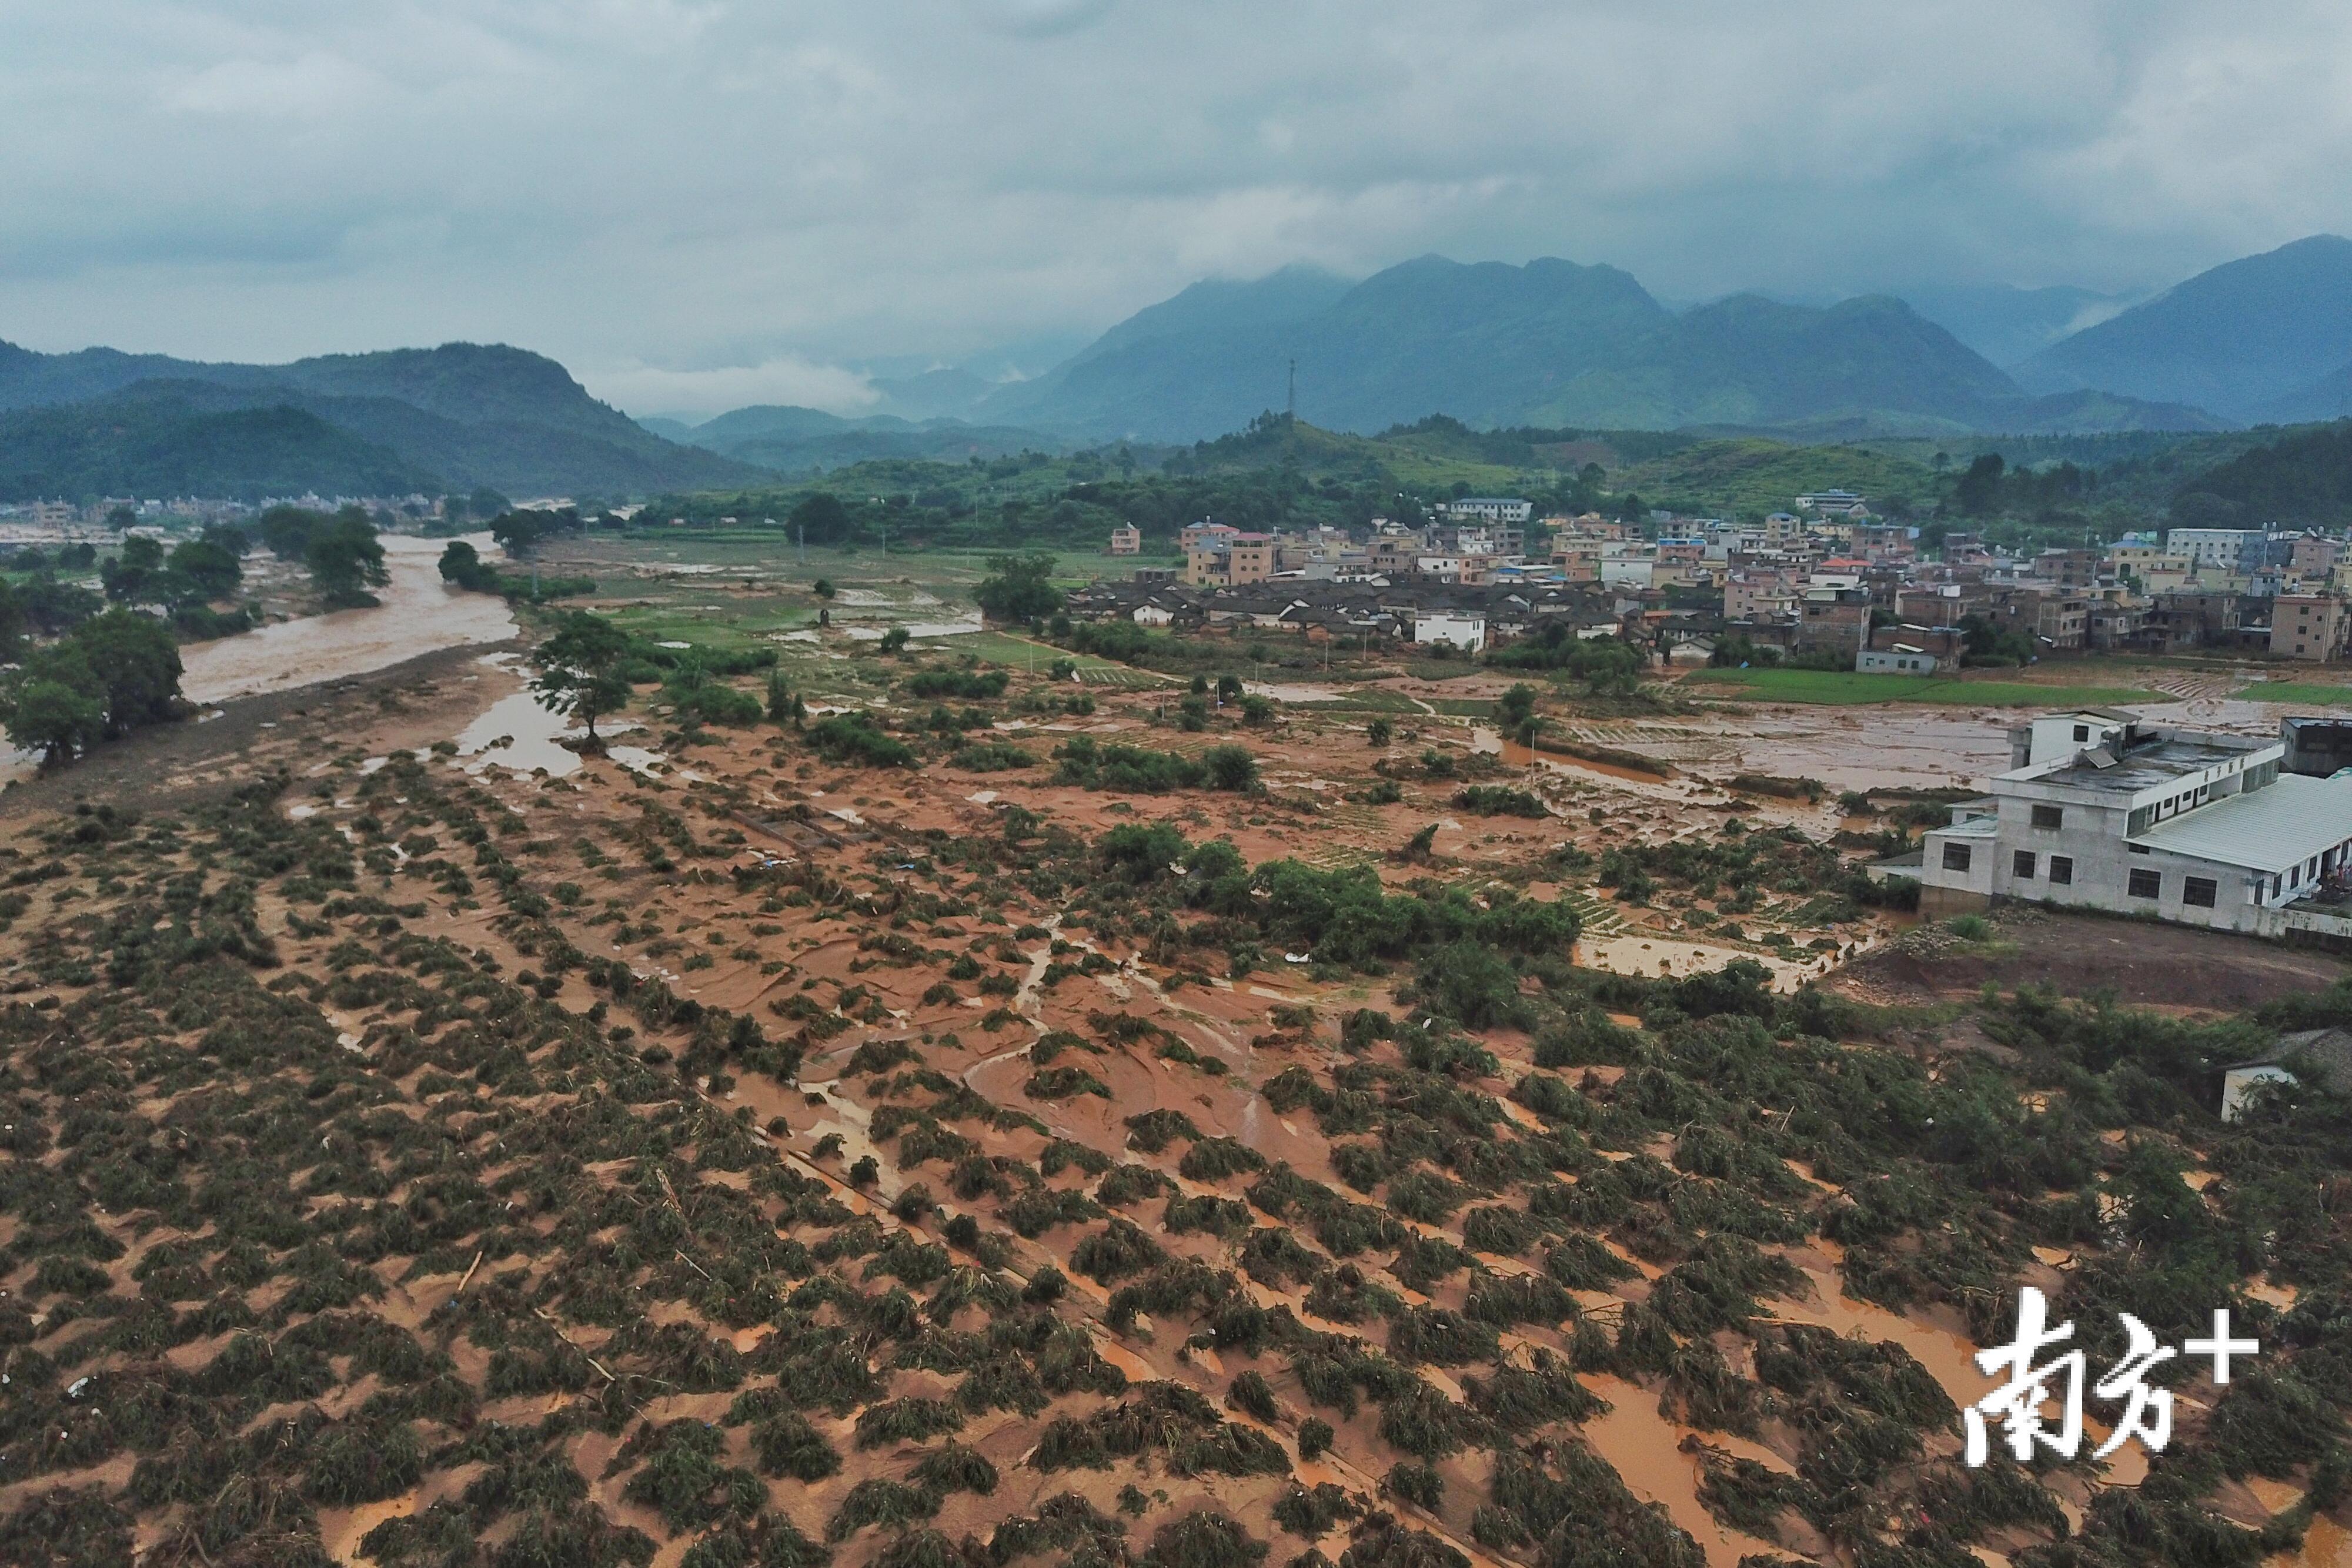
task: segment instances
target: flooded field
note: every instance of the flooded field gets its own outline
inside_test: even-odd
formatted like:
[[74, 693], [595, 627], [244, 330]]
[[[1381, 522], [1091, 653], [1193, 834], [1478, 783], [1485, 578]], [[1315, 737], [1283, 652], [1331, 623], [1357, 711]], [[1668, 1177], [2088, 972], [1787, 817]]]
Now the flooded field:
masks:
[[[82, 779], [151, 785], [144, 823], [18, 813], [23, 918], [0, 918], [0, 979], [17, 1033], [7, 1135], [45, 1207], [1, 1214], [9, 1369], [57, 1439], [8, 1450], [0, 1518], [61, 1519], [158, 1548], [207, 1528], [211, 1561], [258, 1560], [220, 1498], [274, 1497], [273, 1548], [389, 1568], [520, 1542], [544, 1560], [913, 1568], [1067, 1555], [1168, 1568], [1211, 1511], [1271, 1561], [1535, 1568], [1602, 1548], [1642, 1568], [1713, 1568], [1911, 1552], [1993, 1565], [2099, 1536], [2103, 1490], [2140, 1486], [2137, 1458], [2010, 1477], [1993, 1514], [1959, 1468], [1951, 1409], [1982, 1394], [1965, 1325], [2017, 1281], [2124, 1290], [2167, 1242], [2070, 1218], [2074, 1203], [2112, 1204], [2139, 1139], [2179, 1149], [2189, 1203], [2266, 1269], [2233, 1302], [2286, 1357], [2281, 1314], [2336, 1297], [2329, 1215], [2273, 1249], [2263, 1140], [2220, 1133], [2190, 1084], [2018, 1058], [2067, 1048], [2065, 1004], [2033, 1003], [2032, 1037], [2004, 1009], [2029, 981], [2066, 997], [2200, 986], [2199, 933], [2001, 924], [1979, 955], [1920, 958], [1902, 916], [1857, 895], [1835, 802], [1729, 783], [1744, 772], [1863, 789], [1976, 783], [2006, 762], [2011, 708], [1608, 708], [1547, 688], [1547, 734], [1624, 762], [1505, 742], [1486, 717], [1502, 677], [1265, 680], [1273, 711], [1179, 713], [1183, 676], [1054, 681], [1050, 643], [971, 625], [949, 585], [845, 581], [823, 629], [751, 559], [654, 561], [599, 586], [663, 650], [776, 637], [808, 723], [693, 726], [649, 683], [586, 737], [530, 692], [503, 604], [442, 592], [427, 549], [403, 545], [385, 606], [189, 651], [212, 716], [94, 758]], [[2295, 1510], [2314, 1470], [2302, 1460], [2184, 1504], [2151, 1486], [2133, 1500], [2179, 1530], [2251, 1527]], [[2242, 970], [2248, 1007], [2328, 983], [2343, 961], [2301, 952]], [[259, 1439], [220, 1446], [88, 1419], [128, 1406]], [[2272, 1568], [2342, 1568], [2342, 1524], [2326, 1513]], [[1969, 1130], [1991, 1123], [2064, 1171], [1986, 1165]], [[817, 724], [868, 714], [905, 752], [866, 756]], [[1003, 669], [950, 709], [911, 674]], [[1246, 752], [1258, 787], [1210, 788], [1209, 747]], [[2341, 1155], [2311, 1142], [2293, 1179], [2335, 1181]], [[2259, 727], [2268, 709], [2200, 690], [2213, 717]], [[2198, 1441], [2217, 1401], [2200, 1385], [2181, 1425]], [[922, 632], [897, 658], [871, 646], [890, 623]], [[424, 645], [444, 652], [377, 679], [363, 671]], [[18, 790], [70, 811], [67, 786]]]

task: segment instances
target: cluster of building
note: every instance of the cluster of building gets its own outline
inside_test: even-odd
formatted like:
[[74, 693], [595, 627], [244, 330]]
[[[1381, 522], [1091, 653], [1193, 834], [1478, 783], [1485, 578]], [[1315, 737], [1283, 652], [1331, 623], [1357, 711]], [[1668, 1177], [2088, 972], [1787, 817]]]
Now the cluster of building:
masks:
[[[1923, 675], [1956, 668], [1967, 652], [1966, 625], [2036, 656], [2095, 651], [2166, 653], [2209, 648], [2317, 662], [2344, 657], [2352, 646], [2352, 565], [2343, 540], [2308, 530], [2177, 528], [2160, 535], [2129, 535], [2109, 546], [2008, 554], [1970, 532], [1947, 533], [1937, 551], [1922, 551], [1918, 528], [1875, 517], [1859, 494], [1831, 489], [1795, 497], [1791, 508], [1749, 523], [1656, 513], [1641, 521], [1536, 516], [1527, 499], [1472, 497], [1443, 504], [1436, 521], [1416, 527], [1379, 519], [1365, 536], [1328, 528], [1264, 534], [1203, 519], [1181, 531], [1182, 569], [1165, 577], [1209, 594], [1326, 593], [1336, 585], [1426, 594], [1495, 590], [1516, 595], [1579, 590], [1611, 600], [1616, 617], [1738, 639], [1770, 656], [1826, 655], [1859, 670]], [[1140, 535], [1129, 528], [1113, 537], [1113, 553], [1139, 553]]]
[[1916, 529], [1869, 520], [1807, 520], [1789, 538], [1729, 553], [1724, 580], [1726, 630], [1790, 652], [1852, 652], [1856, 669], [1925, 675], [1955, 667], [1965, 653], [1964, 622], [1985, 629], [2037, 656], [2095, 652], [2173, 653], [2204, 648], [2316, 662], [2343, 658], [2352, 639], [2352, 608], [2344, 541], [2309, 530], [2177, 528], [2158, 535], [2129, 535], [2111, 545], [2008, 555], [1971, 533], [1947, 533], [1935, 559], [1922, 559]]
[[2006, 554], [1973, 533], [1948, 532], [1932, 559], [1923, 555], [1916, 528], [1869, 517], [1864, 501], [1842, 497], [1833, 514], [1777, 514], [1759, 528], [1707, 532], [1707, 563], [1720, 562], [1725, 632], [1788, 653], [1850, 654], [1857, 670], [1924, 675], [1955, 668], [1967, 652], [1963, 624], [1981, 628], [2037, 657], [2090, 652], [2174, 653], [2205, 648], [2316, 662], [2343, 658], [2352, 639], [2352, 583], [2343, 539], [2303, 529], [2171, 529], [2160, 536], [2130, 534], [2111, 545]]
[[310, 493], [299, 496], [268, 497], [257, 503], [220, 497], [184, 497], [163, 498], [106, 496], [82, 504], [58, 500], [35, 500], [0, 505], [0, 536], [59, 538], [77, 536], [83, 530], [116, 528], [126, 512], [139, 525], [173, 522], [236, 523], [280, 504], [329, 512], [354, 503], [373, 513], [386, 510], [415, 516], [440, 516], [443, 500], [419, 494], [397, 497], [325, 497]]

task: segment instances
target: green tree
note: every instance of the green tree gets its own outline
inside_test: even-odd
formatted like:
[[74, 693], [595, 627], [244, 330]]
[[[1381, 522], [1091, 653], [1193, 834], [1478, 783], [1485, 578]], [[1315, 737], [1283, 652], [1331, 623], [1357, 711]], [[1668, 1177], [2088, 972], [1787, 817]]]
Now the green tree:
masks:
[[500, 588], [499, 573], [481, 559], [476, 548], [467, 541], [453, 539], [446, 544], [438, 563], [439, 575], [446, 581], [465, 589], [496, 593]]
[[1391, 742], [1392, 736], [1392, 724], [1385, 717], [1374, 717], [1367, 726], [1368, 743], [1373, 747], [1385, 748]]
[[373, 606], [378, 602], [368, 589], [383, 586], [389, 580], [383, 551], [373, 527], [356, 507], [347, 508], [309, 535], [301, 556], [329, 609]]
[[40, 751], [44, 769], [59, 766], [96, 743], [103, 732], [103, 715], [98, 699], [88, 691], [56, 679], [29, 678], [20, 683], [7, 708], [6, 732], [12, 744], [22, 750]]
[[257, 520], [256, 528], [265, 547], [283, 561], [299, 562], [312, 536], [329, 525], [330, 516], [318, 511], [282, 504], [269, 508]]
[[1237, 792], [1247, 791], [1257, 782], [1258, 766], [1255, 757], [1242, 746], [1223, 745], [1211, 747], [1200, 757], [1210, 786], [1216, 789]]
[[1590, 691], [1598, 695], [1629, 695], [1638, 690], [1643, 664], [1641, 655], [1630, 645], [1618, 639], [1606, 637], [1580, 641], [1571, 653], [1568, 665], [1570, 674], [1586, 684]]
[[0, 579], [0, 664], [15, 661], [18, 656], [32, 619], [32, 608], [26, 594], [4, 579]]
[[556, 534], [578, 528], [578, 514], [568, 511], [548, 512], [512, 509], [495, 517], [488, 527], [493, 538], [510, 559], [522, 559], [533, 554], [541, 543]]
[[58, 767], [97, 743], [104, 736], [104, 708], [100, 684], [78, 646], [69, 641], [37, 651], [29, 657], [5, 697], [5, 727], [10, 742], [20, 749], [40, 751], [44, 768]]
[[101, 563], [100, 578], [106, 598], [112, 602], [127, 604], [155, 602], [162, 597], [164, 554], [161, 542], [145, 535], [125, 537], [118, 553]]
[[1523, 745], [1531, 745], [1539, 725], [1535, 716], [1537, 694], [1532, 686], [1520, 683], [1507, 688], [1496, 703], [1496, 718], [1504, 733]]
[[843, 543], [850, 539], [854, 527], [848, 509], [838, 497], [828, 493], [819, 492], [804, 497], [793, 507], [787, 517], [788, 525], [803, 541], [828, 545]]
[[79, 625], [69, 640], [94, 676], [104, 711], [104, 733], [111, 738], [145, 725], [164, 722], [178, 716], [183, 664], [170, 628], [149, 615], [115, 609]]
[[23, 621], [42, 633], [52, 636], [64, 634], [99, 612], [105, 603], [100, 596], [76, 583], [61, 581], [48, 572], [39, 573], [19, 586], [15, 599]]
[[973, 596], [985, 615], [997, 620], [1027, 622], [1049, 616], [1063, 608], [1063, 595], [1050, 581], [1055, 559], [1049, 552], [994, 555], [988, 559], [989, 574], [978, 586]]
[[1968, 516], [1981, 516], [1992, 510], [1998, 502], [2005, 469], [2004, 458], [1999, 453], [1980, 455], [1973, 460], [1956, 484], [1954, 494], [1955, 504]]
[[171, 553], [167, 569], [173, 580], [173, 601], [208, 601], [226, 598], [235, 593], [243, 581], [240, 553], [230, 549], [224, 541], [205, 538], [181, 543]]
[[596, 740], [595, 719], [625, 706], [630, 695], [629, 685], [619, 673], [631, 647], [627, 634], [612, 622], [585, 611], [572, 611], [559, 620], [555, 632], [533, 650], [532, 657], [541, 673], [531, 685], [543, 706], [583, 721], [592, 744]]
[[911, 635], [906, 627], [895, 626], [886, 631], [878, 642], [879, 652], [886, 655], [896, 655], [907, 647]]
[[806, 710], [804, 702], [787, 683], [782, 670], [771, 670], [768, 683], [765, 705], [767, 715], [771, 721], [780, 725], [790, 721], [796, 728], [804, 721]]
[[820, 577], [812, 584], [812, 591], [820, 599], [830, 601], [835, 595], [836, 591], [835, 585], [827, 579]]

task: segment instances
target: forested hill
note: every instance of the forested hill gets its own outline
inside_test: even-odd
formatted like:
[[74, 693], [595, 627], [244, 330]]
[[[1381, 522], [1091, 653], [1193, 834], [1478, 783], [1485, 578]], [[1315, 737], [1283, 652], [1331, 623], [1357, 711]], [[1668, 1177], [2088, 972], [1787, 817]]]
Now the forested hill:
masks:
[[2210, 269], [2157, 297], [2061, 341], [2017, 367], [2020, 381], [2038, 392], [2095, 387], [2134, 397], [2189, 402], [2246, 423], [2336, 417], [2352, 412], [2352, 240], [2322, 234]]
[[[742, 462], [663, 439], [592, 396], [556, 361], [515, 348], [467, 344], [310, 359], [278, 366], [207, 363], [98, 349], [49, 356], [0, 342], [0, 410], [42, 415], [22, 429], [40, 435], [5, 463], [6, 497], [173, 492], [139, 476], [179, 471], [208, 476], [216, 494], [310, 489], [353, 494], [341, 481], [352, 471], [406, 474], [422, 488], [467, 489], [485, 485], [511, 494], [580, 493], [620, 495], [741, 483], [759, 472]], [[218, 451], [172, 448], [173, 437], [217, 428], [240, 430], [247, 437]], [[205, 422], [222, 414], [299, 411], [309, 422], [248, 419], [222, 427]], [[321, 424], [349, 439], [340, 444], [319, 436]]]
[[108, 496], [199, 496], [246, 499], [314, 492], [328, 495], [396, 495], [441, 488], [440, 478], [394, 453], [300, 409], [279, 405], [215, 410], [167, 393], [149, 396], [137, 390], [90, 403], [14, 410], [0, 414], [0, 499]]
[[2274, 524], [2338, 528], [2352, 522], [2352, 420], [2285, 433], [2277, 440], [2242, 454], [2181, 483], [2172, 504], [2173, 519], [2186, 526], [2262, 527]]
[[1111, 438], [1192, 442], [1239, 428], [1260, 410], [1285, 406], [1295, 361], [1300, 416], [1328, 428], [1366, 434], [1437, 412], [1479, 425], [1591, 425], [1656, 430], [1704, 424], [1767, 427], [1845, 420], [1862, 433], [2210, 426], [2210, 415], [2114, 398], [2037, 405], [2000, 369], [1897, 299], [1868, 296], [1819, 309], [1743, 294], [1676, 313], [1620, 269], [1545, 258], [1519, 267], [1427, 256], [1387, 269], [1338, 294], [1328, 277], [1289, 270], [1252, 284], [1202, 285], [1131, 318], [1045, 377], [1003, 389], [982, 403], [980, 417]]

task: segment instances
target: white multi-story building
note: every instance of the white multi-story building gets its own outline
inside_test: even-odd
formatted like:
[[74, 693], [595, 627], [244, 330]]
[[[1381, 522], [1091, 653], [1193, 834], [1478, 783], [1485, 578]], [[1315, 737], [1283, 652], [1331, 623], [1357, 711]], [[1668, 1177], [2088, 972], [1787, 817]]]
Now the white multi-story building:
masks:
[[2224, 574], [2234, 573], [2250, 549], [2260, 545], [2265, 535], [2259, 529], [2173, 528], [2165, 535], [2165, 554], [2188, 559], [2193, 570], [2210, 570]]
[[1422, 644], [1445, 643], [1466, 652], [1481, 652], [1486, 644], [1486, 620], [1484, 612], [1424, 611], [1414, 614], [1412, 629], [1413, 642]]
[[2126, 711], [2087, 709], [2046, 715], [2011, 733], [2013, 767], [1992, 779], [1990, 797], [1955, 806], [1951, 824], [1928, 831], [1918, 862], [1887, 862], [1874, 874], [1915, 877], [1923, 883], [1923, 910], [1945, 915], [2005, 898], [2043, 901], [2251, 933], [2273, 934], [2285, 927], [2279, 913], [2343, 872], [2352, 855], [2352, 778], [2316, 778], [2282, 771], [2286, 742], [2151, 727]]
[[1526, 499], [1504, 497], [1462, 497], [1442, 503], [1438, 509], [1447, 519], [1457, 522], [1477, 519], [1497, 524], [1526, 525], [1533, 517], [1533, 503]]

